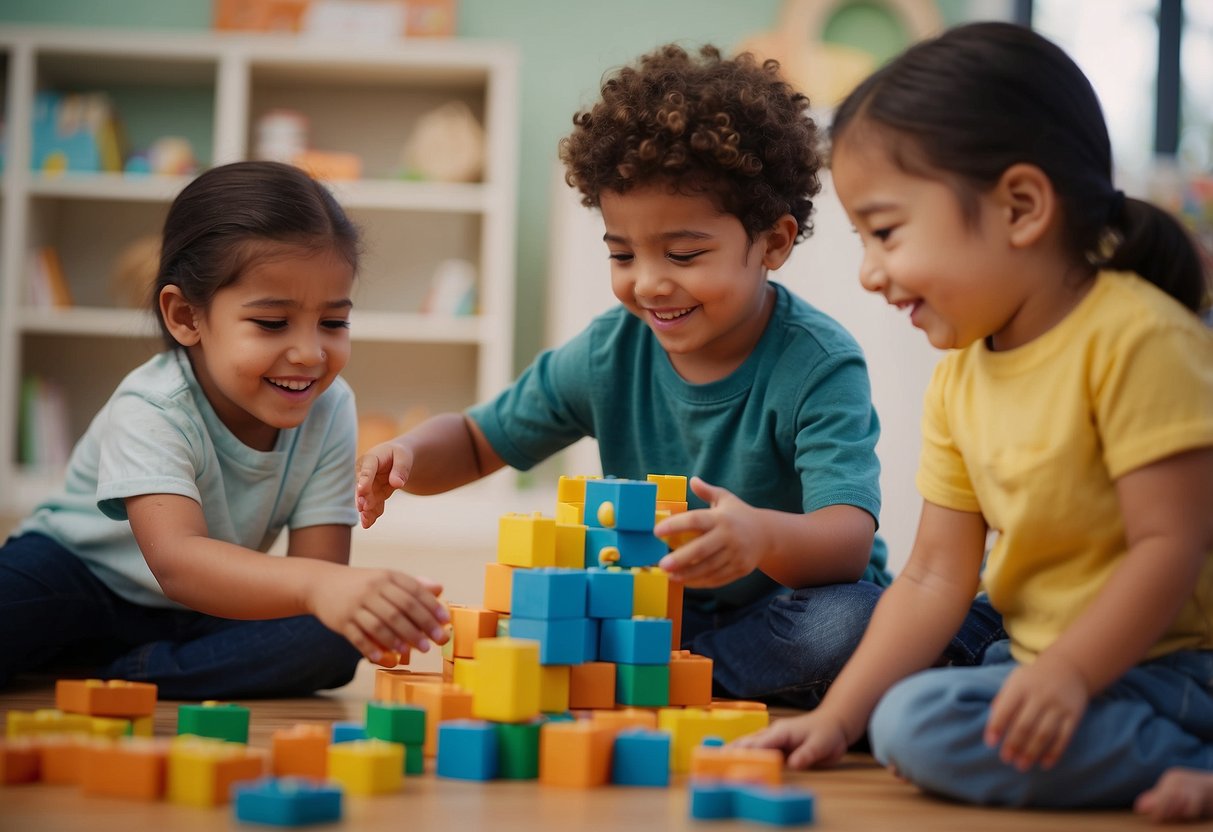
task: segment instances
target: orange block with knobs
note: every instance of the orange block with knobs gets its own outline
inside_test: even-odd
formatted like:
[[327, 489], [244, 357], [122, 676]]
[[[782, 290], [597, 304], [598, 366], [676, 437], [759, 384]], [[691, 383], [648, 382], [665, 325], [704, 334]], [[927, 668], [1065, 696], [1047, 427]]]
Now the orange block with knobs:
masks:
[[672, 622], [671, 650], [681, 650], [681, 632], [683, 608], [684, 586], [680, 581], [669, 580], [667, 584], [667, 592], [666, 615]]
[[709, 706], [712, 699], [712, 660], [706, 657], [693, 654], [685, 650], [672, 651], [669, 672], [669, 706]]
[[61, 679], [56, 682], [56, 707], [60, 710], [69, 713], [128, 718], [154, 716], [157, 699], [157, 686], [153, 684], [115, 680], [104, 681], [96, 679]]
[[426, 756], [435, 756], [437, 752], [437, 736], [439, 723], [448, 720], [472, 718], [472, 693], [455, 684], [426, 685], [418, 685], [412, 689], [410, 703], [426, 710], [426, 718], [425, 722], [426, 734], [423, 751]]
[[434, 672], [422, 672], [397, 668], [376, 668], [373, 700], [381, 702], [408, 703], [409, 689], [412, 685], [424, 683], [436, 684], [442, 682], [442, 674]]
[[585, 709], [609, 709], [615, 707], [616, 666], [612, 663], [606, 662], [589, 662], [570, 667], [569, 686], [569, 708], [574, 710]]
[[271, 742], [271, 771], [276, 777], [293, 776], [309, 777], [321, 780], [327, 777], [327, 754], [332, 732], [329, 726], [318, 723], [299, 723], [290, 728], [273, 731]]
[[486, 609], [507, 615], [511, 609], [512, 579], [515, 567], [500, 562], [490, 562], [485, 565], [484, 586], [484, 601], [483, 605]]
[[0, 740], [0, 784], [9, 785], [37, 782], [40, 776], [41, 766], [39, 747], [34, 741], [27, 739]]
[[638, 728], [653, 730], [657, 729], [657, 716], [655, 711], [639, 708], [626, 708], [617, 710], [597, 710], [592, 712], [590, 721], [617, 733], [623, 730]]
[[97, 741], [86, 746], [83, 759], [80, 782], [83, 794], [90, 796], [105, 796], [153, 802], [162, 799], [166, 791], [168, 743], [162, 741], [139, 738], [113, 742]]
[[479, 638], [496, 638], [499, 613], [490, 610], [451, 604], [449, 608], [453, 630], [452, 649], [454, 658], [471, 658], [474, 654], [474, 644]]
[[546, 785], [578, 787], [592, 787], [606, 784], [610, 781], [611, 753], [615, 730], [589, 721], [548, 722], [540, 730], [540, 752], [539, 781]]
[[782, 775], [784, 760], [781, 750], [770, 748], [737, 748], [726, 746], [698, 745], [691, 750], [690, 763], [690, 775], [695, 778], [741, 783], [755, 783], [778, 787], [782, 782]]
[[85, 752], [90, 742], [79, 736], [63, 736], [49, 735], [39, 739], [38, 744], [41, 763], [42, 781], [49, 784], [76, 785], [81, 782]]

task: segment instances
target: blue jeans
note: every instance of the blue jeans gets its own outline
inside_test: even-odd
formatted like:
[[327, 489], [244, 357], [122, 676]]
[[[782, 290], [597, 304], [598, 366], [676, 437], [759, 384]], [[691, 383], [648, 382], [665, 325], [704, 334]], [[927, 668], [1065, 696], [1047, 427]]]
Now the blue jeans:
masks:
[[62, 671], [158, 684], [160, 696], [167, 699], [221, 699], [303, 695], [346, 684], [352, 679], [360, 654], [348, 641], [309, 616], [260, 621], [229, 620], [182, 609], [153, 608], [132, 603], [111, 592], [78, 557], [43, 535], [30, 533], [8, 540], [0, 550], [0, 688], [24, 671]]
[[868, 731], [875, 757], [926, 791], [970, 803], [1045, 808], [1122, 808], [1130, 805], [1136, 796], [1153, 785], [1167, 768], [1179, 766], [1213, 770], [1213, 651], [1182, 651], [1134, 667], [1090, 703], [1067, 749], [1054, 767], [1047, 771], [1034, 767], [1024, 774], [997, 759], [999, 750], [986, 747], [982, 738], [992, 700], [1017, 664], [1010, 656], [1008, 641], [991, 647], [981, 668], [927, 670], [901, 681], [886, 694], [872, 716]]
[[[788, 591], [779, 590], [747, 606], [721, 613], [702, 613], [687, 607], [683, 613], [682, 647], [713, 659], [713, 692], [715, 696], [755, 700], [803, 709], [815, 708], [857, 646], [883, 590], [873, 582], [861, 581]], [[979, 664], [987, 646], [1006, 637], [999, 617], [982, 595], [975, 601], [966, 621], [942, 658], [947, 664]]]

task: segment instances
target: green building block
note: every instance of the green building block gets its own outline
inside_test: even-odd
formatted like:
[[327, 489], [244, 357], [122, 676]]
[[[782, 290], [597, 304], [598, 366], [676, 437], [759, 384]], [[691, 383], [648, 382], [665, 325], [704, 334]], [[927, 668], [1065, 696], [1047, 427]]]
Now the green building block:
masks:
[[179, 705], [177, 731], [178, 735], [192, 735], [248, 744], [250, 713], [248, 708], [237, 704], [208, 701], [198, 705]]
[[637, 665], [616, 663], [616, 702], [621, 705], [645, 707], [664, 707], [669, 705], [669, 665]]
[[368, 702], [366, 710], [366, 734], [370, 738], [399, 743], [406, 746], [415, 745], [423, 745], [425, 741], [425, 710], [417, 706], [397, 703], [379, 702]]
[[405, 750], [404, 773], [407, 775], [423, 775], [425, 771], [424, 745], [420, 744], [405, 745]]
[[545, 720], [540, 719], [522, 723], [494, 723], [498, 739], [499, 778], [511, 780], [537, 779], [539, 774], [539, 756], [540, 728]]

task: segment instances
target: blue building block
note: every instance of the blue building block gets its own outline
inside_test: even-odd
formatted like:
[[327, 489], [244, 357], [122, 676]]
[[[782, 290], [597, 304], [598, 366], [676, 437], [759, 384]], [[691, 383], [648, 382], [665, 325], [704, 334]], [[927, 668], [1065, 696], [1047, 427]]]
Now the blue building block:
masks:
[[587, 616], [594, 619], [616, 618], [625, 619], [633, 617], [634, 581], [632, 573], [617, 569], [603, 569], [595, 567], [586, 570], [587, 590]]
[[369, 739], [364, 725], [356, 722], [344, 721], [338, 721], [333, 723], [332, 728], [332, 743], [335, 744], [344, 742], [359, 741]]
[[672, 635], [672, 623], [670, 619], [638, 617], [629, 619], [603, 619], [601, 624], [598, 656], [601, 661], [635, 665], [656, 665], [669, 664]]
[[739, 785], [735, 788], [734, 801], [734, 810], [738, 818], [781, 826], [787, 826], [811, 824], [814, 819], [814, 798], [812, 793], [806, 790], [790, 786], [775, 788], [758, 785]]
[[342, 815], [342, 790], [338, 786], [309, 779], [288, 777], [284, 778], [266, 778], [238, 783], [233, 788], [233, 810], [237, 821], [277, 826], [298, 826], [339, 821]]
[[601, 566], [600, 562], [602, 550], [607, 547], [612, 547], [618, 551], [619, 559], [614, 565], [629, 568], [655, 565], [669, 550], [665, 542], [653, 535], [651, 531], [621, 531], [614, 529], [594, 528], [587, 528], [585, 550], [585, 564], [587, 568]]
[[438, 741], [436, 771], [438, 776], [453, 779], [487, 781], [497, 777], [499, 769], [499, 743], [497, 733], [492, 723], [480, 720], [449, 720], [438, 725]]
[[[652, 531], [655, 523], [657, 484], [653, 482], [611, 478], [586, 480], [586, 495], [584, 507], [584, 521], [588, 527], [612, 528], [622, 531]], [[613, 523], [603, 523], [599, 517], [601, 505], [610, 502]]]
[[576, 665], [596, 660], [599, 628], [598, 621], [584, 618], [553, 620], [532, 619], [510, 616], [510, 637], [539, 641], [540, 647], [540, 665]]
[[715, 781], [692, 780], [689, 787], [689, 795], [690, 815], [693, 819], [710, 820], [730, 819], [735, 817], [734, 800], [734, 789], [728, 784]]
[[613, 745], [611, 782], [620, 785], [667, 787], [670, 780], [670, 752], [671, 738], [668, 732], [640, 728], [625, 730], [617, 734]]
[[516, 569], [512, 575], [511, 616], [517, 618], [542, 619], [566, 619], [585, 618], [587, 605], [587, 578], [584, 570], [553, 568]]

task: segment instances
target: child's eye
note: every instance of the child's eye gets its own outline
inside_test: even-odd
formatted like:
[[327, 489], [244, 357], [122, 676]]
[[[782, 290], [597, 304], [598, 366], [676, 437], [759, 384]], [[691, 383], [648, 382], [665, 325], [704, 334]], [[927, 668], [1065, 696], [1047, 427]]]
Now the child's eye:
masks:
[[634, 256], [630, 253], [616, 252], [609, 253], [609, 259], [615, 261], [622, 263], [626, 263], [631, 262]]
[[253, 319], [252, 322], [261, 328], [272, 331], [276, 331], [284, 329], [287, 325], [286, 320], [260, 319]]
[[683, 253], [681, 252], [670, 252], [665, 256], [670, 260], [679, 263], [688, 263], [694, 260], [695, 258], [704, 253], [701, 249], [697, 251]]
[[322, 326], [328, 329], [336, 330], [345, 329], [349, 329], [350, 323], [348, 319], [332, 319], [328, 320], [322, 321]]
[[872, 230], [872, 236], [883, 242], [887, 241], [893, 231], [893, 228], [880, 228]]

